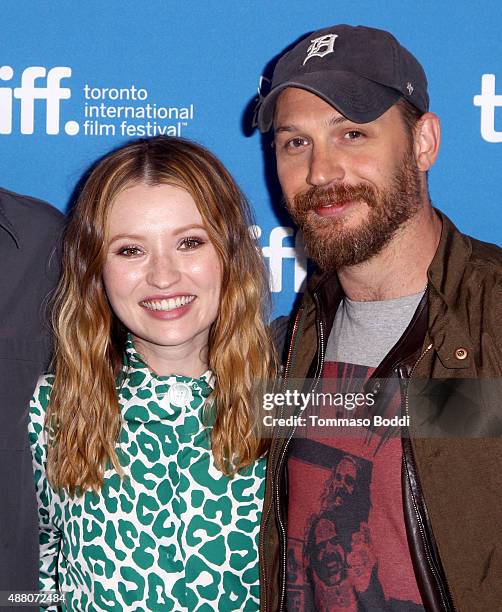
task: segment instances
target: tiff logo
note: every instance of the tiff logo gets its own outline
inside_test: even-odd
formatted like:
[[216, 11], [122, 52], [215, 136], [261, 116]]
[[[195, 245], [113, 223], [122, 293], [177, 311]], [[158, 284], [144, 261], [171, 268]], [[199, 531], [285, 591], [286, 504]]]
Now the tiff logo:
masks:
[[481, 135], [484, 140], [493, 143], [502, 142], [502, 131], [496, 131], [495, 126], [495, 107], [502, 107], [502, 95], [496, 95], [495, 90], [495, 74], [483, 74], [481, 82], [481, 94], [475, 95], [473, 99], [473, 105], [481, 107]]
[[[303, 240], [301, 232], [297, 232], [294, 247], [284, 245], [283, 240], [294, 235], [294, 230], [289, 227], [278, 226], [273, 228], [270, 234], [269, 244], [262, 247], [263, 256], [268, 259], [270, 272], [270, 284], [272, 292], [277, 293], [283, 291], [283, 259], [289, 259], [294, 260], [294, 291], [299, 292], [307, 273], [307, 258], [305, 253]], [[257, 225], [253, 225], [248, 228], [251, 234], [256, 240], [262, 237], [262, 229]]]
[[[20, 134], [33, 134], [35, 119], [35, 101], [45, 101], [45, 133], [52, 135], [60, 134], [60, 101], [71, 98], [71, 89], [67, 87], [61, 87], [61, 81], [72, 76], [72, 70], [68, 67], [54, 67], [47, 71], [46, 67], [31, 66], [24, 69], [21, 76], [21, 84], [17, 87], [10, 87], [0, 86], [0, 134], [11, 134], [13, 129], [14, 99], [20, 100]], [[0, 82], [10, 82], [14, 76], [14, 69], [9, 66], [0, 66]], [[70, 135], [75, 135], [79, 130], [79, 124], [75, 121], [68, 121], [65, 125], [65, 132]], [[47, 79], [42, 86], [36, 81], [40, 79]]]

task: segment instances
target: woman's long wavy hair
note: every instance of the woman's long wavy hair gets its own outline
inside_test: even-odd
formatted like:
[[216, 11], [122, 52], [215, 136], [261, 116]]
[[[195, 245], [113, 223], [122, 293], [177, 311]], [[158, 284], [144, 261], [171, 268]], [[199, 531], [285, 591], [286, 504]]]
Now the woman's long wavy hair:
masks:
[[275, 375], [275, 358], [265, 322], [268, 306], [268, 284], [261, 256], [247, 229], [252, 219], [245, 198], [226, 169], [213, 154], [197, 144], [179, 138], [155, 137], [134, 142], [116, 150], [101, 160], [89, 175], [72, 212], [63, 243], [63, 273], [54, 299], [53, 320], [56, 340], [53, 367], [55, 378], [46, 418], [48, 437], [48, 478], [53, 487], [80, 494], [87, 490], [98, 491], [103, 482], [104, 471], [111, 463], [120, 474], [121, 470], [115, 450], [120, 428], [120, 418], [116, 384], [121, 365], [127, 331], [111, 310], [103, 285], [102, 273], [107, 251], [107, 217], [115, 199], [124, 189], [139, 183], [150, 185], [168, 184], [185, 189], [193, 198], [222, 264], [223, 275], [218, 316], [209, 333], [208, 364], [218, 379], [212, 398], [215, 402], [216, 416], [211, 435], [211, 442], [215, 463], [223, 473], [230, 475], [251, 463], [266, 451], [266, 442], [260, 437], [258, 424], [259, 408], [253, 400], [254, 383]]

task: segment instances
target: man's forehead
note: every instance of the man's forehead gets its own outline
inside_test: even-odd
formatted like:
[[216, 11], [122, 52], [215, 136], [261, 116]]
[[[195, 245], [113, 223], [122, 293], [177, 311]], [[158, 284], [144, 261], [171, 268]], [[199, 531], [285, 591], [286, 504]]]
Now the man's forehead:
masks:
[[389, 122], [393, 123], [400, 114], [396, 103], [374, 120], [367, 123], [358, 123], [346, 117], [337, 109], [321, 97], [305, 89], [294, 87], [289, 87], [280, 93], [276, 104], [274, 118], [274, 130], [276, 134], [282, 131], [288, 132], [303, 128], [307, 124], [314, 123], [331, 127], [339, 124], [350, 123], [355, 125], [368, 126], [375, 124], [385, 125]]
[[321, 518], [318, 523], [315, 530], [316, 541], [319, 542], [324, 540], [329, 539], [337, 535], [336, 527], [333, 521], [327, 519]]
[[304, 89], [292, 87], [289, 87], [280, 93], [276, 104], [274, 118], [274, 129], [286, 127], [295, 122], [300, 122], [309, 118], [321, 118], [336, 122], [349, 121], [337, 109], [317, 95]]
[[340, 461], [337, 467], [337, 471], [339, 469], [344, 469], [346, 470], [352, 468], [355, 472], [356, 470], [356, 463], [349, 457], [343, 457]]

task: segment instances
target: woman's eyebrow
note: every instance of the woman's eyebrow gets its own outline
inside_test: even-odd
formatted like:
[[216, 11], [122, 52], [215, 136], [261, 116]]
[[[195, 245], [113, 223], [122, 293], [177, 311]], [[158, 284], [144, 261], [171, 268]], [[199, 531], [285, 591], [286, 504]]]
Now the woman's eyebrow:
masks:
[[139, 241], [145, 238], [143, 236], [135, 234], [125, 233], [121, 233], [115, 235], [110, 239], [109, 244], [111, 244], [119, 240], [126, 239], [131, 240], [135, 240]]

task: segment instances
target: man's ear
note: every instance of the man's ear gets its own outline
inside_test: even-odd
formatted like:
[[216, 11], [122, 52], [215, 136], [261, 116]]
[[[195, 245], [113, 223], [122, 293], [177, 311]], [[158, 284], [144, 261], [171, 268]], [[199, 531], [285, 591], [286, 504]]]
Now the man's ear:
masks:
[[419, 170], [425, 172], [429, 170], [435, 162], [438, 154], [440, 143], [440, 122], [438, 116], [432, 112], [427, 112], [420, 118], [415, 126], [414, 133], [414, 149], [417, 166]]

